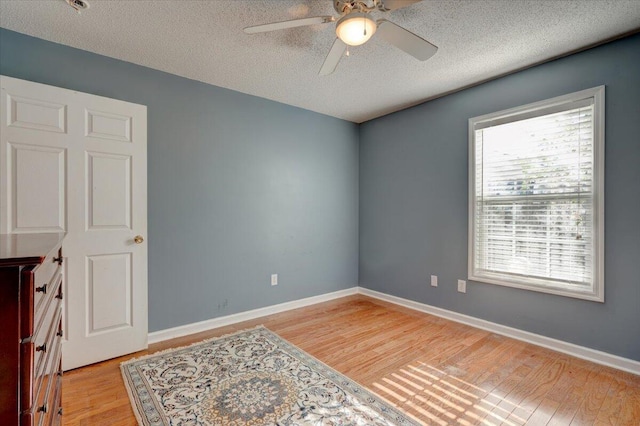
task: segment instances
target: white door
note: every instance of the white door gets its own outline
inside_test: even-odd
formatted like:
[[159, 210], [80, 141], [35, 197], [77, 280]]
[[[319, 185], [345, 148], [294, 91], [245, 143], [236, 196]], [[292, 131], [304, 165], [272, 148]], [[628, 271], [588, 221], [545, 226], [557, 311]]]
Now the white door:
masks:
[[1, 76], [0, 171], [0, 233], [66, 232], [63, 248], [65, 265], [63, 369], [67, 370], [147, 348], [147, 247], [145, 239], [147, 230], [146, 155], [146, 107], [121, 101]]

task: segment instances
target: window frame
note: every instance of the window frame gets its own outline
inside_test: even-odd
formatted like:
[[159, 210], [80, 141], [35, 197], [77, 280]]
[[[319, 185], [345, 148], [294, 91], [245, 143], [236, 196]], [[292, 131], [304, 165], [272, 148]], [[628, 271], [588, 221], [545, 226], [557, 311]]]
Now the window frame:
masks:
[[[605, 125], [605, 85], [592, 88], [472, 118], [468, 122], [469, 160], [468, 215], [468, 280], [593, 301], [604, 303], [604, 223]], [[586, 291], [570, 284], [561, 284], [558, 280], [529, 277], [507, 277], [499, 273], [476, 271], [474, 265], [476, 256], [474, 242], [476, 234], [476, 149], [475, 132], [480, 129], [571, 109], [572, 105], [593, 98], [593, 230], [593, 242], [592, 282], [591, 289]]]

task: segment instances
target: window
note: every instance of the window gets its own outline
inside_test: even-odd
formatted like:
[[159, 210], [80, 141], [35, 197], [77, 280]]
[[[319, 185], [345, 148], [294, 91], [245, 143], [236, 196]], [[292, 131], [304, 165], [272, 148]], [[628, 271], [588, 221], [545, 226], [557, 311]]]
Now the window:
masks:
[[470, 119], [469, 124], [470, 159], [469, 164], [469, 279], [484, 282], [604, 302], [604, 86], [528, 105]]

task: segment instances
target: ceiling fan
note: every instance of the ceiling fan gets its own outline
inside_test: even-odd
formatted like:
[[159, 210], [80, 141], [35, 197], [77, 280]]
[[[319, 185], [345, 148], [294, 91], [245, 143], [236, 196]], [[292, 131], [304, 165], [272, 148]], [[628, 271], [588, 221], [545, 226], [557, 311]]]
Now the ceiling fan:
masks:
[[365, 43], [376, 33], [386, 41], [419, 60], [425, 61], [435, 54], [438, 48], [424, 39], [402, 27], [385, 19], [374, 20], [370, 14], [374, 11], [387, 12], [411, 5], [422, 0], [331, 0], [335, 10], [341, 15], [337, 18], [333, 16], [318, 16], [284, 21], [243, 28], [245, 33], [252, 34], [303, 26], [336, 22], [336, 38], [319, 72], [320, 75], [328, 75], [334, 71], [348, 46], [357, 46]]

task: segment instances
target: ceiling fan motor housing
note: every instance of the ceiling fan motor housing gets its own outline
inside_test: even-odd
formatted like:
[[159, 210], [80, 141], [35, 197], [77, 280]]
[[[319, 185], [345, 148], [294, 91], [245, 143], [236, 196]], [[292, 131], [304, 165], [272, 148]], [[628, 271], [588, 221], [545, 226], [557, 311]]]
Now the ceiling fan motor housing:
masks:
[[374, 10], [378, 7], [379, 0], [333, 0], [334, 8], [339, 14], [343, 15], [351, 13], [353, 11], [366, 13]]
[[89, 4], [84, 0], [65, 0], [67, 4], [77, 11], [79, 12], [88, 8]]

